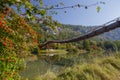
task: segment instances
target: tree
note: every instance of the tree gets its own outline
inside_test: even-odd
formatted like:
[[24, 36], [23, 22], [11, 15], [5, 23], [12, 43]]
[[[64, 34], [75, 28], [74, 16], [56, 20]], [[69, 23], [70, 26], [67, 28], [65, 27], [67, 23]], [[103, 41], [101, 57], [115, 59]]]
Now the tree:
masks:
[[83, 49], [89, 50], [90, 48], [90, 41], [88, 40], [84, 40], [83, 43]]
[[31, 53], [31, 47], [36, 47], [37, 45], [37, 38], [39, 35], [33, 28], [33, 27], [28, 24], [27, 18], [20, 16], [20, 13], [17, 13], [11, 8], [14, 4], [18, 8], [23, 5], [27, 7], [25, 8], [31, 9], [30, 6], [29, 0], [23, 0], [23, 2], [19, 2], [19, 0], [1, 0], [0, 3], [0, 55], [1, 53], [0, 60], [0, 79], [3, 80], [11, 80], [15, 79], [18, 80], [20, 79], [19, 72], [20, 66], [19, 66], [22, 61], [22, 57], [23, 58]]
[[105, 41], [104, 44], [105, 49], [108, 50], [117, 51], [117, 45], [114, 43], [110, 41]]
[[114, 41], [114, 42], [116, 45], [118, 50], [120, 51], [120, 41]]
[[[38, 37], [41, 37], [41, 34], [38, 33], [37, 28], [34, 28], [32, 24], [41, 23], [42, 26], [48, 26], [52, 29], [54, 30], [55, 29], [55, 25], [60, 25], [58, 21], [53, 20], [51, 16], [47, 14], [47, 11], [51, 9], [57, 9], [72, 8], [77, 6], [78, 7], [83, 7], [78, 4], [73, 6], [65, 7], [60, 8], [56, 6], [56, 7], [52, 5], [53, 6], [48, 7], [44, 7], [42, 1], [43, 0], [32, 0], [33, 1], [38, 3], [41, 5], [36, 5], [32, 4], [32, 3], [31, 0], [6, 0], [1, 0], [0, 3], [0, 55], [1, 53], [0, 60], [0, 79], [3, 80], [11, 80], [15, 79], [18, 80], [20, 79], [19, 72], [19, 67], [21, 60], [21, 58], [23, 58], [31, 53], [31, 48], [39, 46], [38, 45]], [[100, 7], [97, 8], [97, 9], [99, 13]], [[82, 6], [86, 8], [87, 10], [88, 6]], [[103, 5], [103, 2], [100, 2], [100, 4], [102, 3]], [[53, 13], [56, 14], [56, 12]], [[39, 17], [36, 16], [39, 15]], [[35, 26], [37, 26], [37, 25], [33, 25]], [[93, 4], [92, 6], [94, 6]]]

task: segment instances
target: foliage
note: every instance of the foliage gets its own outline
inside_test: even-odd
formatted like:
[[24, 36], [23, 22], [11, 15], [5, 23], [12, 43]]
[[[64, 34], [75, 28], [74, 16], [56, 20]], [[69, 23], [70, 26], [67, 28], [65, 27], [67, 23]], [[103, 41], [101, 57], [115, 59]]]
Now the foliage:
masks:
[[120, 51], [120, 41], [118, 40], [116, 41], [114, 41], [114, 42], [117, 47], [118, 51]]
[[103, 60], [99, 59], [101, 60], [98, 59], [93, 63], [92, 64], [84, 63], [81, 65], [76, 65], [71, 68], [66, 69], [64, 72], [65, 73], [60, 74], [56, 80], [112, 80], [110, 79], [114, 80], [118, 80], [119, 78], [118, 74], [119, 75], [120, 66], [117, 64], [120, 64], [120, 63], [119, 59], [117, 59], [113, 57], [108, 57], [110, 58], [101, 59]]
[[[63, 30], [66, 29], [68, 29], [73, 32], [77, 32], [79, 34], [84, 35], [84, 34], [93, 30], [96, 29], [97, 26], [86, 26], [78, 25], [74, 25], [64, 24], [63, 27], [64, 25]], [[103, 34], [93, 38], [92, 39], [100, 41], [103, 40], [120, 40], [120, 35], [119, 37], [120, 31], [119, 27], [118, 29], [116, 29], [114, 30]]]
[[31, 47], [35, 47], [37, 44], [37, 35], [36, 31], [35, 31], [25, 22], [23, 18], [22, 18], [18, 15], [12, 12], [11, 11], [11, 15], [10, 16], [6, 14], [2, 13], [0, 15], [0, 33], [1, 31], [0, 36], [0, 64], [1, 64], [0, 67], [0, 79], [5, 80], [9, 80], [18, 79], [20, 78], [19, 73], [19, 65], [21, 62], [21, 58], [23, 58], [30, 53]]
[[83, 43], [83, 48], [87, 50], [89, 50], [90, 46], [90, 42], [88, 40], [84, 40]]
[[105, 49], [108, 50], [117, 51], [117, 47], [115, 43], [109, 41], [105, 41], [104, 44]]
[[18, 78], [17, 79], [19, 78], [18, 71], [18, 67], [19, 59], [17, 57], [15, 50], [15, 43], [14, 39], [10, 39], [13, 37], [14, 37], [15, 33], [13, 29], [12, 30], [10, 25], [9, 27], [7, 23], [4, 19], [4, 15], [2, 14], [1, 13], [0, 24], [0, 33], [1, 31], [0, 37], [0, 41], [1, 39], [0, 44], [0, 55], [1, 53], [0, 60], [0, 65], [1, 63], [0, 70], [0, 76], [1, 74], [0, 78], [3, 80], [12, 79]]

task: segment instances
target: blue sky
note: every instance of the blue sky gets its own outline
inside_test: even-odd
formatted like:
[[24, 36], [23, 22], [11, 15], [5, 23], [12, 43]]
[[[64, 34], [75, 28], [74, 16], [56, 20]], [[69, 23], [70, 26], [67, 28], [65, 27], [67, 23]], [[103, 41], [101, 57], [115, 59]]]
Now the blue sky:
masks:
[[[94, 6], [87, 9], [81, 8], [67, 9], [62, 10], [58, 10], [57, 9], [58, 13], [57, 15], [53, 15], [53, 19], [54, 19], [60, 22], [60, 23], [67, 24], [81, 25], [90, 26], [95, 25], [99, 25], [104, 24], [104, 23], [117, 17], [120, 17], [120, 0], [43, 0], [44, 4], [50, 5], [54, 5], [60, 2], [63, 2], [65, 5], [66, 6], [77, 4], [81, 4], [86, 5], [92, 4], [100, 1], [103, 1], [107, 3], [104, 5], [101, 4], [100, 7], [101, 7], [101, 11], [99, 13], [96, 11], [96, 7], [98, 6]], [[67, 12], [65, 15], [64, 11], [66, 10]]]

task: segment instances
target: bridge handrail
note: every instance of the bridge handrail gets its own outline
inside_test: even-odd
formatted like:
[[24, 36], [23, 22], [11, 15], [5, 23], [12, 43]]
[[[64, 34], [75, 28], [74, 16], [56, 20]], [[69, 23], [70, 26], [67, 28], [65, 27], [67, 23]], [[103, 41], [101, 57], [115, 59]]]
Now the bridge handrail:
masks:
[[82, 35], [82, 36], [92, 32], [104, 27], [105, 26], [106, 26], [110, 24], [115, 22], [120, 21], [120, 17], [118, 17], [114, 19], [101, 25], [97, 26], [93, 29]]

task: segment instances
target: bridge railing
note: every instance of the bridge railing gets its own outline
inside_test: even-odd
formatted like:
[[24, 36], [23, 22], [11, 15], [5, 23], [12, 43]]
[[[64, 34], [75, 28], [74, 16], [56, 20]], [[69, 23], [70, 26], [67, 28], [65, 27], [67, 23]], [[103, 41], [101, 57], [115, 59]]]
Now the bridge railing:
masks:
[[108, 22], [107, 22], [104, 24], [97, 26], [93, 29], [92, 29], [86, 33], [81, 36], [83, 36], [92, 32], [104, 27], [111, 24], [115, 22], [120, 21], [120, 17], [118, 17], [114, 19]]

